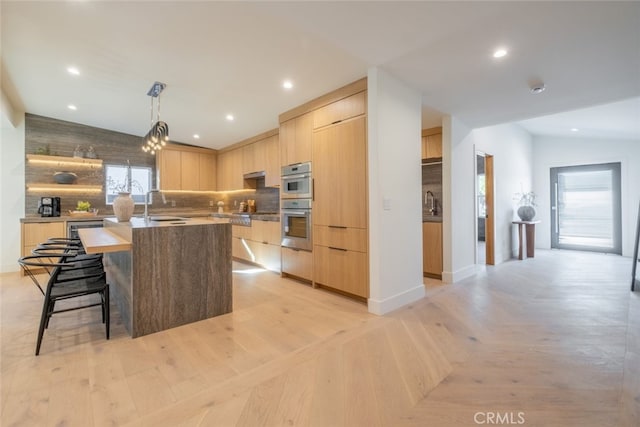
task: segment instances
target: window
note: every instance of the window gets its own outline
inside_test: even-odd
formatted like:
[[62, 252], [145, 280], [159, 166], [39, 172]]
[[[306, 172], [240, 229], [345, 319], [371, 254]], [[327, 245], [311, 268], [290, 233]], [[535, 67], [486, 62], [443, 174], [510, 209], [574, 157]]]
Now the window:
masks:
[[551, 168], [551, 226], [552, 248], [605, 252], [622, 254], [621, 219], [621, 163], [616, 163], [599, 164]]
[[151, 177], [152, 172], [150, 167], [145, 167], [133, 166], [129, 167], [125, 165], [106, 165], [105, 172], [106, 205], [111, 205], [119, 192], [130, 191], [135, 204], [145, 204], [145, 194], [151, 189]]

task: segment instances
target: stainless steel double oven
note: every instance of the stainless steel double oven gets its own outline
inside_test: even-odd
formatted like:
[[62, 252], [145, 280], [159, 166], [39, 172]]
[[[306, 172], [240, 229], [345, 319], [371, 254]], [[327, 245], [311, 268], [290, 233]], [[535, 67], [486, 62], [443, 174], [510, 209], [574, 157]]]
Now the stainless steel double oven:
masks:
[[282, 170], [281, 193], [281, 204], [282, 246], [297, 249], [312, 251], [312, 214], [313, 182], [310, 162], [284, 166]]

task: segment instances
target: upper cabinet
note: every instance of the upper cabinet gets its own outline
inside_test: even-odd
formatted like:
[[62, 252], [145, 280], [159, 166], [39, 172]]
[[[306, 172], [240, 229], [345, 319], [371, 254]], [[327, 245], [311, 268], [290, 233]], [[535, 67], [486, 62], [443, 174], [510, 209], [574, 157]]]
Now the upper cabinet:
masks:
[[313, 112], [309, 112], [286, 121], [280, 124], [280, 165], [284, 166], [292, 164], [311, 161], [311, 144], [313, 125]]
[[156, 154], [156, 165], [158, 177], [158, 187], [163, 190], [204, 191], [211, 191], [216, 189], [216, 155], [214, 151], [202, 148], [169, 144]]
[[364, 116], [356, 119], [348, 121], [316, 131], [313, 136], [313, 166], [314, 188], [315, 197], [313, 207], [314, 213], [313, 224], [333, 227], [344, 227], [367, 228], [367, 222], [366, 149], [366, 120]]
[[277, 129], [265, 133], [241, 142], [237, 147], [218, 153], [218, 165], [217, 170], [218, 190], [224, 191], [255, 187], [255, 182], [244, 181], [243, 175], [255, 172], [265, 172], [265, 187], [279, 187], [280, 181], [279, 154], [280, 150]]
[[279, 135], [275, 134], [264, 141], [265, 153], [265, 187], [279, 187], [281, 182], [280, 179], [281, 174], [280, 161], [280, 148]]
[[425, 159], [442, 158], [442, 127], [435, 127], [437, 128], [424, 129], [422, 132], [422, 158]]
[[234, 149], [228, 151], [222, 152], [218, 154], [217, 165], [217, 184], [218, 190], [224, 191], [229, 190], [243, 189], [243, 170], [242, 166], [243, 160], [243, 153], [241, 149]]
[[315, 129], [329, 125], [338, 123], [353, 117], [359, 116], [364, 114], [366, 110], [366, 92], [360, 92], [345, 98], [338, 102], [334, 102], [318, 109], [313, 112], [313, 129]]

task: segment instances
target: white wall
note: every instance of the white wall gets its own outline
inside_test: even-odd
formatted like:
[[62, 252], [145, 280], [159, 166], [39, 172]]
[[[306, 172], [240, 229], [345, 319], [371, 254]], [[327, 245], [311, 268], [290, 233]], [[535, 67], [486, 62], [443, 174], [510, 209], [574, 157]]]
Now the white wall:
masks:
[[20, 270], [16, 261], [20, 256], [21, 237], [20, 232], [20, 218], [24, 217], [25, 195], [25, 126], [24, 113], [17, 112], [2, 93], [2, 99], [0, 139], [0, 198], [2, 202], [0, 208], [0, 273]]
[[[500, 125], [476, 129], [473, 132], [473, 139], [477, 150], [494, 156], [495, 232], [494, 238], [495, 246], [495, 264], [508, 260], [512, 257], [517, 255], [517, 236], [512, 221], [517, 218], [514, 194], [522, 191], [527, 192], [532, 190], [533, 160], [532, 136], [518, 125], [510, 124]], [[536, 234], [540, 233], [541, 228], [548, 227], [548, 223], [544, 221], [536, 226]]]
[[475, 244], [474, 181], [474, 164], [475, 160], [471, 130], [463, 123], [453, 116], [444, 116], [443, 121], [443, 270], [442, 281], [449, 283], [456, 282], [475, 274]]
[[622, 247], [624, 256], [632, 256], [638, 205], [640, 197], [640, 140], [619, 140], [574, 138], [541, 136], [536, 136], [533, 143], [534, 189], [538, 196], [537, 217], [543, 221], [543, 226], [536, 234], [536, 246], [542, 248], [550, 248], [551, 241], [550, 218], [550, 167], [556, 167], [616, 162], [621, 162], [622, 230]]
[[513, 194], [519, 192], [521, 187], [526, 191], [531, 190], [532, 174], [532, 137], [519, 126], [511, 124], [500, 125], [471, 130], [454, 117], [448, 116], [443, 119], [443, 192], [445, 196], [443, 211], [443, 281], [450, 283], [459, 281], [474, 274], [476, 270], [476, 232], [477, 222], [475, 200], [475, 173], [476, 151], [481, 151], [494, 156], [495, 230], [495, 262], [499, 263], [509, 259], [514, 255], [517, 243], [511, 222], [515, 217]]
[[[383, 70], [373, 68], [368, 71], [368, 165], [369, 187], [369, 215], [370, 297], [368, 303], [369, 311], [376, 314], [383, 314], [423, 297], [424, 291], [422, 272], [422, 226], [421, 185], [421, 95]], [[389, 206], [385, 210], [384, 203], [385, 199]]]

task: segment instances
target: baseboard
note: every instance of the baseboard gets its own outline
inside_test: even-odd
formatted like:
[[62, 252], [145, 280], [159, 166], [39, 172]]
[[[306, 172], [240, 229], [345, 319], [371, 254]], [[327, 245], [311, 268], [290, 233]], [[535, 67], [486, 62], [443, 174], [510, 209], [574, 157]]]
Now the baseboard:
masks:
[[10, 263], [12, 264], [8, 264], [0, 266], [0, 273], [9, 273], [18, 272], [21, 270], [19, 265], [16, 263]]
[[425, 289], [422, 283], [413, 288], [383, 300], [375, 300], [369, 297], [368, 304], [368, 312], [379, 315], [383, 315], [403, 306], [418, 300], [425, 296]]
[[446, 283], [455, 283], [470, 277], [474, 276], [476, 273], [476, 265], [472, 264], [465, 267], [454, 272], [443, 271], [442, 277], [442, 281]]

